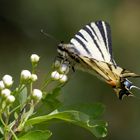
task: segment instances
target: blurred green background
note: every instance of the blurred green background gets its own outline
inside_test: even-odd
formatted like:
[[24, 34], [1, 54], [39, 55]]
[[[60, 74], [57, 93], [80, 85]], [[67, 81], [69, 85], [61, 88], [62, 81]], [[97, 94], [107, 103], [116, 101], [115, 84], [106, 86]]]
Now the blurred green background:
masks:
[[[129, 69], [137, 73], [140, 73], [140, 38], [139, 40], [140, 32], [140, 1], [136, 0], [69, 0], [71, 1], [63, 0], [10, 0], [0, 0], [0, 77], [7, 73], [14, 76], [15, 83], [18, 80], [19, 74], [22, 69], [26, 69], [30, 66], [29, 59], [30, 54], [35, 53], [41, 56], [41, 60], [39, 70], [40, 80], [42, 80], [43, 76], [48, 72], [53, 61], [57, 54], [56, 50], [58, 41], [56, 42], [40, 33], [41, 28], [46, 32], [51, 34], [60, 41], [69, 42], [70, 38], [81, 28], [86, 24], [92, 21], [100, 20], [104, 20], [110, 23], [112, 31], [113, 51], [116, 62], [121, 66]], [[104, 140], [140, 140], [140, 98], [126, 98], [122, 101], [118, 100], [112, 89], [104, 83], [88, 73], [77, 71], [72, 76], [70, 80], [64, 88], [61, 99], [64, 103], [66, 105], [77, 103], [85, 103], [100, 102], [106, 105], [106, 110], [103, 117], [103, 119], [109, 122], [108, 135]], [[78, 140], [76, 139], [85, 140], [97, 139], [87, 131], [82, 128], [63, 122], [61, 123], [53, 124], [50, 128], [53, 133], [51, 140]], [[136, 85], [140, 85], [140, 79], [132, 79]], [[140, 91], [135, 90], [136, 95], [140, 95]]]

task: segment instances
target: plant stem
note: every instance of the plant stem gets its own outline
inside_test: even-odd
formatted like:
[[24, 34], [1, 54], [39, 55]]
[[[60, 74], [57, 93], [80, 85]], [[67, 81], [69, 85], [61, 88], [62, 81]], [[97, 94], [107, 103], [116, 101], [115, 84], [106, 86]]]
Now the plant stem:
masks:
[[46, 80], [42, 86], [41, 90], [44, 90], [42, 89], [46, 88], [46, 86], [48, 86], [51, 81], [53, 81], [51, 78], [47, 80]]
[[11, 129], [11, 130], [12, 135], [11, 135], [10, 133], [9, 136], [9, 140], [13, 139], [12, 138], [12, 136], [13, 134], [14, 137], [13, 132], [15, 134], [17, 130], [16, 130], [20, 123], [22, 115], [23, 115], [24, 111], [26, 108], [28, 104], [26, 104], [22, 109], [15, 123]]
[[[18, 139], [13, 130], [11, 128], [10, 131], [15, 139], [15, 140], [19, 140]], [[9, 138], [9, 140], [10, 140], [10, 139]]]

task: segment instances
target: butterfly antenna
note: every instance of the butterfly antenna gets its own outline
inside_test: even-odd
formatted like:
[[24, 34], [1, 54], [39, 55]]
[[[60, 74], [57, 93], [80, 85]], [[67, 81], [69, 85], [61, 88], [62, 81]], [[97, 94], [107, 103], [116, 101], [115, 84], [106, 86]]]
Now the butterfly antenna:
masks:
[[42, 29], [39, 31], [44, 35], [56, 42], [57, 44], [61, 42], [52, 35], [46, 32]]

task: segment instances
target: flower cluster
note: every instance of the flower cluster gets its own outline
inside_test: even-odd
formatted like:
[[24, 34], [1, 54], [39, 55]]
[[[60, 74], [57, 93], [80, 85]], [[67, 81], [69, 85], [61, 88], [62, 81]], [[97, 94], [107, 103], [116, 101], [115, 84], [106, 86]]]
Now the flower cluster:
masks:
[[[68, 80], [67, 74], [69, 71], [69, 65], [65, 63], [60, 63], [60, 61], [55, 61], [54, 65], [55, 69], [45, 80], [41, 88], [41, 90], [37, 88], [34, 88], [34, 82], [38, 81], [37, 68], [40, 58], [37, 54], [32, 54], [30, 57], [31, 64], [32, 68], [31, 70], [26, 69], [22, 70], [21, 71], [19, 79], [19, 83], [15, 89], [13, 85], [14, 82], [12, 76], [8, 75], [9, 74], [4, 75], [0, 81], [0, 122], [3, 126], [1, 127], [1, 131], [6, 139], [12, 139], [13, 136], [17, 137], [15, 136], [16, 132], [19, 132], [23, 130], [27, 120], [28, 120], [30, 116], [34, 114], [34, 110], [36, 106], [41, 100], [41, 98], [46, 99], [49, 94], [47, 88], [50, 90], [53, 89], [52, 91], [59, 86], [60, 86]], [[57, 80], [61, 83], [55, 83], [59, 85], [54, 84], [53, 80]], [[52, 86], [48, 86], [51, 82], [55, 85]], [[14, 135], [12, 134], [15, 133]]]
[[[21, 84], [25, 84], [32, 83], [38, 80], [38, 78], [37, 74], [33, 73], [32, 73], [28, 70], [22, 70], [21, 73], [20, 78]], [[41, 90], [37, 89], [32, 89], [31, 95], [32, 99], [34, 99], [38, 101], [42, 98], [42, 94]], [[35, 67], [34, 66], [38, 64], [40, 57], [36, 54], [32, 54], [30, 58], [33, 68], [34, 69], [32, 70], [33, 72]]]
[[[1, 81], [0, 82], [0, 91], [1, 101], [0, 99], [1, 109], [2, 109], [9, 105], [10, 104], [12, 104], [15, 100], [15, 91], [20, 91], [20, 92], [23, 90], [19, 89], [23, 87], [23, 85], [31, 84], [36, 81], [37, 81], [38, 78], [36, 74], [34, 73], [32, 73], [28, 70], [22, 70], [20, 76], [20, 83], [19, 88], [15, 88], [17, 89], [12, 91], [11, 88], [13, 84], [13, 80], [12, 76], [11, 76], [7, 74], [3, 76]], [[30, 95], [28, 95], [32, 97], [30, 98], [36, 101], [39, 101], [42, 97], [42, 92], [38, 89], [32, 89], [32, 91]], [[39, 56], [35, 54], [32, 54], [30, 58], [32, 65], [37, 65], [39, 61]], [[35, 68], [34, 66], [33, 69]]]
[[[37, 81], [38, 78], [36, 74], [32, 74], [29, 70], [22, 70], [21, 73], [21, 83], [24, 84], [31, 83]], [[42, 92], [38, 89], [33, 89], [32, 94], [33, 99], [40, 100], [42, 97]]]
[[6, 102], [7, 106], [9, 103], [13, 103], [15, 101], [15, 97], [11, 94], [10, 86], [11, 87], [13, 83], [13, 79], [12, 76], [8, 75], [4, 75], [1, 81], [0, 82], [0, 94], [2, 98], [1, 97], [1, 102]]
[[38, 78], [36, 74], [30, 74], [32, 73], [28, 70], [22, 70], [21, 73], [21, 80], [23, 83], [26, 82], [24, 83], [29, 82], [35, 82]]
[[58, 73], [60, 72], [54, 71], [51, 73], [51, 78], [54, 80], [58, 80], [62, 83], [64, 83], [68, 80], [67, 75], [63, 74]]
[[51, 73], [51, 78], [54, 80], [59, 80], [61, 84], [62, 83], [65, 83], [68, 79], [67, 75], [66, 75], [69, 71], [69, 65], [65, 63], [61, 64], [60, 61], [56, 60], [54, 64], [55, 69], [58, 69], [54, 71]]
[[[38, 64], [40, 57], [36, 54], [32, 54], [30, 58], [32, 66], [32, 70], [31, 71], [27, 70], [22, 70], [20, 74], [20, 77], [19, 84], [14, 90], [14, 87], [12, 87], [13, 83], [13, 77], [7, 74], [2, 77], [2, 80], [0, 80], [0, 121], [2, 128], [1, 126], [1, 131], [6, 139], [11, 139], [12, 135], [10, 134], [11, 128], [13, 133], [19, 130], [18, 127], [19, 127], [21, 131], [23, 127], [28, 118], [34, 113], [34, 108], [39, 101], [41, 100], [43, 95], [41, 90], [34, 88], [33, 87], [33, 83], [38, 80], [38, 77], [36, 73], [36, 68]], [[13, 117], [16, 113], [16, 118], [15, 120], [8, 120], [12, 118], [14, 118]], [[13, 102], [18, 101], [15, 103]], [[17, 119], [18, 117], [20, 120]], [[10, 129], [9, 127], [10, 125]]]

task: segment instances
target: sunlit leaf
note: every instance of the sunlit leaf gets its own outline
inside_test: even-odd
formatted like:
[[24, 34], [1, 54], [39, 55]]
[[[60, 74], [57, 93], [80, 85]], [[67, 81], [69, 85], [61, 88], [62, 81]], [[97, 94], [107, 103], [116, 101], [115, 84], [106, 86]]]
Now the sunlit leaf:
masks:
[[49, 130], [44, 131], [36, 130], [37, 131], [33, 131], [26, 133], [26, 134], [19, 138], [17, 139], [22, 140], [48, 140], [52, 134]]
[[71, 110], [60, 112], [57, 110], [56, 110], [50, 114], [38, 117], [33, 118], [27, 121], [26, 126], [31, 125], [37, 124], [50, 121], [50, 120], [54, 119], [58, 119], [66, 121], [82, 127], [87, 129], [88, 130], [97, 137], [105, 137], [107, 135], [107, 131], [106, 126], [107, 128], [107, 124], [106, 122], [94, 120], [90, 118], [90, 116], [82, 112], [77, 111], [73, 110]]
[[83, 103], [81, 104], [77, 104], [63, 107], [58, 110], [64, 111], [62, 110], [76, 110], [84, 113], [89, 115], [90, 117], [95, 119], [96, 118], [100, 117], [104, 111], [105, 110], [105, 106], [103, 104], [99, 103]]
[[27, 99], [27, 88], [25, 87], [19, 94], [19, 101], [22, 106], [26, 101]]

